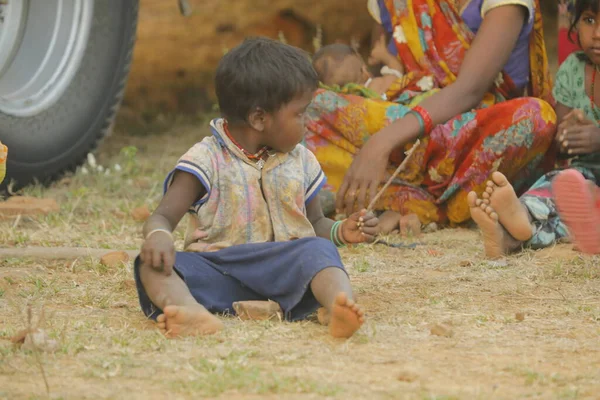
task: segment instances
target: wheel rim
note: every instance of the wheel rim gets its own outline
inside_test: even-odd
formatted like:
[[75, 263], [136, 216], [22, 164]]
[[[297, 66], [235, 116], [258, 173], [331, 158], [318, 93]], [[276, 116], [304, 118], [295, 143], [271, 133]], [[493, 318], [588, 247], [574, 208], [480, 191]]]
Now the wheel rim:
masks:
[[50, 107], [57, 101], [69, 86], [77, 71], [84, 55], [92, 22], [94, 0], [0, 0], [0, 112], [19, 117], [30, 117], [38, 114]]

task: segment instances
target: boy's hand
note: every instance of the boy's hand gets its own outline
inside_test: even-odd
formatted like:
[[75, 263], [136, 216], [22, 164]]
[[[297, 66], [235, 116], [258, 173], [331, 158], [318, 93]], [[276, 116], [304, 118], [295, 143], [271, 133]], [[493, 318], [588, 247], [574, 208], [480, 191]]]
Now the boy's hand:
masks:
[[344, 241], [348, 243], [353, 243], [372, 242], [379, 233], [379, 220], [372, 212], [368, 212], [365, 210], [352, 214], [341, 226], [341, 234]]
[[140, 257], [142, 262], [159, 271], [163, 271], [165, 275], [169, 276], [172, 274], [175, 257], [175, 250], [172, 238], [166, 232], [156, 232], [152, 234], [145, 240], [141, 250]]

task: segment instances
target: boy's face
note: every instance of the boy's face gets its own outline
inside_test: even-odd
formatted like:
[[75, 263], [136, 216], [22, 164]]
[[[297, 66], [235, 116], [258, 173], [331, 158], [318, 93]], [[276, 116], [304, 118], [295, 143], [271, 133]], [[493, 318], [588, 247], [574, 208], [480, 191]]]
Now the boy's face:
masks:
[[600, 13], [594, 13], [591, 9], [583, 13], [577, 25], [579, 40], [582, 48], [590, 60], [596, 65], [600, 64]]
[[305, 113], [312, 100], [314, 91], [308, 91], [297, 96], [291, 101], [272, 114], [268, 116], [265, 126], [263, 144], [268, 146], [277, 151], [282, 152], [288, 152], [294, 149], [304, 138], [306, 128], [305, 123]]

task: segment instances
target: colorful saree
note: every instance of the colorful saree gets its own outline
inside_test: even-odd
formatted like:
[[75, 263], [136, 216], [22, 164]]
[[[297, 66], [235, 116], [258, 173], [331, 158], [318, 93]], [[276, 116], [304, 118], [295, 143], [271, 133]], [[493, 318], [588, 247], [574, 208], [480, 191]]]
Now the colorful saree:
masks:
[[[541, 15], [537, 6], [533, 31], [530, 37], [530, 75], [528, 93], [534, 97], [518, 97], [510, 78], [504, 73], [499, 76], [493, 89], [486, 95], [478, 108], [458, 116], [435, 128], [428, 136], [423, 138], [408, 166], [387, 190], [376, 205], [377, 210], [390, 210], [418, 215], [422, 223], [437, 222], [461, 223], [469, 220], [470, 215], [466, 200], [467, 193], [472, 190], [481, 193], [490, 174], [497, 169], [509, 177], [517, 189], [525, 188], [544, 172], [546, 165], [544, 156], [551, 144], [555, 130], [556, 115], [548, 102], [551, 88], [543, 37]], [[329, 179], [325, 191], [332, 198], [339, 187], [354, 157], [368, 138], [392, 122], [405, 116], [412, 107], [431, 94], [455, 81], [463, 58], [470, 45], [474, 35], [463, 22], [454, 3], [441, 0], [386, 0], [385, 4], [392, 18], [394, 41], [408, 72], [389, 89], [387, 95], [397, 101], [391, 102], [322, 89], [317, 91], [308, 112], [306, 145], [317, 157]], [[407, 145], [405, 149], [395, 149], [390, 159], [388, 172], [392, 173], [403, 159], [403, 151], [412, 145]]]

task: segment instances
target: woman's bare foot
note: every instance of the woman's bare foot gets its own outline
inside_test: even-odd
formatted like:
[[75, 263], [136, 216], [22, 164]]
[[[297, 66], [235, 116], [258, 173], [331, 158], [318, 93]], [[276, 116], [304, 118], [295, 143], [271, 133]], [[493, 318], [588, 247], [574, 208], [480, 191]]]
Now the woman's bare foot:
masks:
[[379, 221], [380, 233], [384, 235], [392, 233], [394, 230], [398, 229], [400, 221], [401, 215], [400, 213], [393, 211], [385, 211], [378, 217]]
[[491, 180], [487, 182], [487, 187], [482, 196], [484, 200], [484, 207], [488, 205], [496, 212], [498, 220], [503, 227], [516, 239], [522, 241], [526, 241], [530, 239], [533, 233], [528, 211], [519, 200], [512, 186], [504, 175], [499, 172], [494, 172], [491, 177]]
[[498, 216], [491, 206], [486, 206], [477, 196], [476, 192], [470, 192], [467, 198], [470, 209], [472, 219], [476, 222], [482, 233], [484, 242], [485, 253], [488, 258], [493, 259], [501, 258], [505, 253], [505, 234], [503, 229], [498, 220]]
[[361, 308], [352, 300], [348, 299], [347, 294], [342, 292], [337, 295], [334, 301], [331, 311], [329, 323], [329, 332], [333, 337], [340, 338], [349, 338], [357, 331], [364, 322], [364, 313]]
[[164, 308], [163, 313], [157, 317], [157, 325], [161, 331], [166, 337], [171, 338], [182, 336], [192, 336], [213, 334], [223, 329], [223, 325], [221, 321], [199, 304], [196, 306], [179, 306], [171, 305]]

